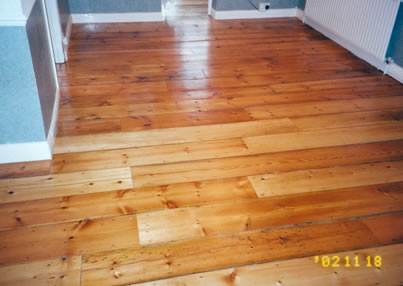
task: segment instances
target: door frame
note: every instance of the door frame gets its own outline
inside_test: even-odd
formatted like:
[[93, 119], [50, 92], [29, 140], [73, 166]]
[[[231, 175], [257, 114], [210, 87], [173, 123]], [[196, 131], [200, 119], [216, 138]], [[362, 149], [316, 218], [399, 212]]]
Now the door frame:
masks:
[[211, 15], [212, 13], [212, 4], [213, 0], [208, 0], [208, 15]]
[[63, 63], [67, 61], [67, 55], [64, 46], [63, 42], [64, 36], [62, 30], [61, 23], [57, 1], [58, 0], [43, 0], [46, 8], [47, 19], [48, 19], [50, 35], [52, 44], [52, 48], [56, 64], [57, 63]]

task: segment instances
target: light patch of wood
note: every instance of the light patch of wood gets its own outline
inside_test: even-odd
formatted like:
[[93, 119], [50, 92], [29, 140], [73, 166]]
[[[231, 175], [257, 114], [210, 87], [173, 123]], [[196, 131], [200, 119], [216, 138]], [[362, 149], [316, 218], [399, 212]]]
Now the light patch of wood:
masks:
[[108, 169], [93, 171], [87, 171], [71, 173], [50, 175], [25, 178], [0, 180], [0, 201], [4, 203], [22, 201], [65, 196], [115, 190], [132, 188], [132, 181], [130, 168], [117, 168], [115, 169]]
[[386, 162], [344, 166], [307, 170], [301, 170], [290, 172], [282, 172], [263, 175], [251, 176], [249, 178], [259, 197], [268, 197], [285, 195], [308, 192], [315, 192], [335, 189], [396, 182], [403, 181], [403, 160], [396, 162]]
[[81, 256], [71, 257], [40, 261], [22, 264], [0, 267], [0, 285], [17, 286], [73, 286], [80, 285], [81, 271]]
[[[373, 228], [372, 233], [364, 223], [358, 219], [322, 223], [254, 231], [248, 231], [230, 235], [207, 237], [195, 240], [183, 241], [159, 245], [152, 247], [131, 248], [102, 253], [84, 255], [83, 260], [82, 286], [97, 285], [123, 285], [160, 279], [240, 265], [267, 262], [344, 251], [349, 249], [379, 246], [379, 242], [372, 234], [378, 232], [377, 226]], [[401, 213], [387, 216], [379, 216], [379, 222], [387, 220], [401, 220]], [[394, 237], [396, 243], [402, 240], [401, 236]], [[386, 229], [380, 231], [391, 231]]]
[[374, 213], [380, 213], [400, 210], [403, 206], [402, 184], [392, 184], [390, 185], [343, 189], [330, 192], [323, 192], [319, 194], [311, 193], [293, 196], [244, 200], [211, 204], [198, 207], [191, 207], [143, 213], [138, 215], [138, 221], [140, 244], [145, 245], [198, 237], [228, 233], [234, 233], [249, 230], [324, 220], [368, 215]]
[[377, 125], [330, 129], [316, 130], [312, 131], [288, 133], [284, 134], [267, 135], [254, 137], [247, 137], [243, 139], [247, 146], [248, 150], [252, 153], [264, 153], [277, 152], [315, 148], [357, 144], [388, 141], [403, 139], [403, 123], [396, 123]]
[[143, 131], [99, 134], [64, 137], [57, 137], [54, 154], [74, 152], [92, 151], [125, 148], [145, 146], [151, 146], [180, 143], [223, 139], [278, 133], [296, 130], [290, 119], [279, 119], [277, 120], [269, 120], [222, 124], [199, 126], [172, 128]]
[[[240, 285], [253, 285], [257, 286], [278, 285], [303, 285], [307, 286], [316, 285], [327, 285], [331, 286], [344, 285], [355, 285], [359, 286], [376, 285], [400, 285], [402, 281], [401, 276], [401, 257], [403, 257], [403, 244], [386, 246], [343, 252], [331, 253], [324, 255], [330, 257], [340, 257], [339, 267], [322, 267], [320, 262], [316, 264], [314, 256], [303, 258], [289, 260], [228, 269], [202, 273], [162, 280], [136, 284], [143, 286], [161, 286], [188, 285], [197, 286], [212, 285], [217, 286]], [[361, 267], [345, 267], [345, 256], [352, 258], [359, 257]], [[377, 256], [382, 257], [382, 267], [375, 267], [372, 262], [372, 267], [366, 267], [367, 259], [369, 255], [372, 261]]]
[[18, 202], [2, 204], [0, 208], [0, 230], [12, 229], [53, 223], [95, 218], [130, 214], [153, 210], [191, 206], [223, 201], [257, 198], [255, 191], [249, 181], [246, 177], [208, 181], [203, 181], [135, 189], [120, 190], [116, 191], [95, 193], [37, 200], [26, 202]]

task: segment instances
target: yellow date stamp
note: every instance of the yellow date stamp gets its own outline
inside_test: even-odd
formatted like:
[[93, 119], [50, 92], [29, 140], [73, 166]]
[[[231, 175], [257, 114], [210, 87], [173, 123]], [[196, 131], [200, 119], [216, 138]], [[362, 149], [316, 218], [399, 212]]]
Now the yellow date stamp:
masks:
[[355, 256], [347, 256], [341, 257], [336, 255], [332, 256], [322, 255], [324, 256], [315, 256], [314, 261], [316, 264], [320, 265], [325, 268], [330, 267], [335, 267], [333, 268], [342, 267], [378, 267], [378, 268], [382, 266], [382, 256], [369, 256], [365, 257]]

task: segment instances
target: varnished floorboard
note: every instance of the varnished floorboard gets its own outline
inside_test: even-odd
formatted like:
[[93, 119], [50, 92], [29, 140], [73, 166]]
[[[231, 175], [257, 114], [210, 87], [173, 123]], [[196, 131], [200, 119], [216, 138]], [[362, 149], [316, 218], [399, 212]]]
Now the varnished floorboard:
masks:
[[[0, 285], [128, 285], [139, 283], [148, 285], [401, 285], [403, 238], [403, 86], [354, 56], [344, 49], [294, 18], [215, 21], [207, 16], [207, 0], [176, 0], [176, 5], [168, 4], [165, 22], [74, 25], [69, 54], [69, 62], [58, 67], [61, 90], [60, 116], [54, 156], [49, 174], [43, 175], [42, 168], [18, 166], [2, 171], [3, 177], [0, 181]], [[340, 257], [339, 267], [319, 265], [314, 257]], [[345, 256], [359, 259], [360, 266], [346, 266]], [[376, 255], [382, 258], [382, 264], [367, 266], [368, 256], [374, 264]], [[17, 178], [25, 170], [26, 178]]]
[[[226, 286], [232, 283], [241, 284], [245, 281], [257, 286], [276, 285], [299, 285], [308, 286], [316, 284], [321, 285], [397, 285], [401, 284], [400, 274], [401, 268], [401, 259], [398, 258], [403, 256], [403, 247], [400, 245], [392, 245], [345, 252], [334, 253], [327, 255], [319, 256], [319, 263], [315, 261], [317, 256], [293, 259], [277, 262], [273, 262], [213, 271], [201, 274], [195, 274], [174, 278], [142, 283], [136, 285], [151, 286], [164, 286], [185, 285], [202, 286], [207, 285]], [[379, 256], [383, 258], [384, 263], [382, 269], [374, 267], [363, 267], [362, 264], [366, 263], [365, 258], [369, 256], [372, 257]], [[361, 265], [353, 270], [346, 266], [345, 257], [354, 258], [359, 256]], [[323, 258], [325, 262], [324, 265], [327, 265], [326, 259], [332, 259], [333, 264], [336, 260], [341, 259], [341, 263], [337, 263], [338, 268], [330, 266], [325, 267], [321, 266]]]

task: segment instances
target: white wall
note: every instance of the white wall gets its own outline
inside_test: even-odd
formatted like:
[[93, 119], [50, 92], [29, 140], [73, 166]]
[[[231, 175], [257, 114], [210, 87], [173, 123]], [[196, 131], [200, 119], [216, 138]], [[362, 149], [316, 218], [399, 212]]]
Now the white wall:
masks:
[[0, 26], [24, 26], [32, 8], [35, 0], [0, 0]]

